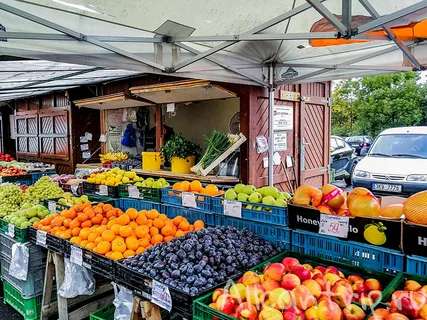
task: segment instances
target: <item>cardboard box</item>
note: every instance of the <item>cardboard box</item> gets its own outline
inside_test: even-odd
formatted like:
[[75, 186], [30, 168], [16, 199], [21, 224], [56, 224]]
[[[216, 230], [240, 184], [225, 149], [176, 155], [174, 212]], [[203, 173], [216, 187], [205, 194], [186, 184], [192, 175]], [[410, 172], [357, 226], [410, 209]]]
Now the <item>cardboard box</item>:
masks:
[[[394, 250], [402, 250], [402, 230], [403, 220], [392, 220], [383, 218], [349, 217], [348, 237], [339, 239], [359, 242], [371, 245], [375, 245]], [[319, 233], [320, 218], [322, 214], [315, 208], [311, 206], [295, 205], [289, 203], [288, 208], [289, 226], [293, 229], [298, 229], [312, 232]], [[391, 204], [402, 203], [406, 199], [399, 197], [385, 197], [380, 199], [382, 206], [384, 207]], [[426, 228], [426, 247], [427, 245], [427, 226]]]

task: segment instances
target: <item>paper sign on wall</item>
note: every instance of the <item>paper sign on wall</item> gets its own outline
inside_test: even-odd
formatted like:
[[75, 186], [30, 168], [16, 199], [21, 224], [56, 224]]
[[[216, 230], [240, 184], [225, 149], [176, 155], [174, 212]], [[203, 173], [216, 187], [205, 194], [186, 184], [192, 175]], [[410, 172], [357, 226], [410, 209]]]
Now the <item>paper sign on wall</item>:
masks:
[[293, 106], [274, 106], [273, 111], [274, 127], [274, 131], [289, 131], [293, 130]]
[[86, 151], [89, 150], [89, 145], [87, 144], [81, 144], [81, 149], [82, 151]]
[[320, 214], [319, 234], [331, 235], [337, 237], [346, 238], [348, 237], [349, 221], [349, 217], [339, 216], [327, 214]]
[[287, 149], [287, 133], [285, 132], [274, 132], [274, 142], [273, 140], [274, 146], [274, 152], [282, 151], [286, 151]]

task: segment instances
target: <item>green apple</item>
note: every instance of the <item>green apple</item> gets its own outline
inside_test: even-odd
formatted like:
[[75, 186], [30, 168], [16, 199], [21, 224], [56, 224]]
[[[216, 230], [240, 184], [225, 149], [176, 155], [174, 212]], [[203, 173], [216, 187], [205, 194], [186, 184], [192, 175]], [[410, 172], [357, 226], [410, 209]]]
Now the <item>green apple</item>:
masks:
[[266, 205], [274, 205], [275, 202], [275, 198], [273, 196], [269, 195], [267, 196], [266, 196], [262, 199], [262, 203]]
[[260, 193], [256, 192], [255, 192], [251, 194], [250, 195], [248, 199], [249, 202], [256, 203], [260, 203], [262, 199], [262, 197]]
[[237, 196], [238, 201], [245, 202], [247, 202], [249, 197], [250, 196], [245, 193], [239, 193]]
[[231, 200], [235, 200], [237, 199], [237, 195], [234, 189], [230, 189], [226, 191], [224, 196], [225, 198], [226, 199]]
[[279, 192], [277, 188], [272, 186], [265, 186], [267, 187], [263, 187], [263, 196], [272, 196], [275, 200], [278, 196]]
[[243, 188], [246, 186], [243, 184], [236, 184], [234, 188], [234, 189], [237, 194], [242, 193], [243, 193]]
[[[248, 185], [244, 187], [242, 192], [247, 194], [250, 195], [256, 192], [256, 188], [255, 187], [251, 185]], [[260, 195], [259, 192], [258, 194]]]

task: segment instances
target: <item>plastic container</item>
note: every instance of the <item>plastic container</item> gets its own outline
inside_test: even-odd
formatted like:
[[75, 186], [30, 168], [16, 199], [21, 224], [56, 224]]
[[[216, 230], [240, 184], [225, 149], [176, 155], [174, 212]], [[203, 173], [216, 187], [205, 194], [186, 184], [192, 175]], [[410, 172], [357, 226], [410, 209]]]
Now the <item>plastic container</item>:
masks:
[[352, 241], [346, 241], [333, 237], [300, 230], [292, 230], [292, 251], [303, 253], [313, 256], [344, 263], [355, 266], [366, 268], [371, 270], [380, 271], [389, 274], [396, 274], [404, 271], [404, 259], [405, 255], [399, 251], [361, 243]]
[[83, 183], [83, 193], [87, 195], [92, 194], [92, 195], [103, 196], [107, 197], [118, 198], [118, 186], [105, 186], [103, 187], [107, 187], [107, 194], [100, 194], [100, 185], [96, 184], [89, 183], [85, 181]]
[[[46, 250], [39, 246], [33, 243], [28, 242], [27, 244], [29, 251], [29, 265], [40, 265], [45, 261], [47, 254]], [[1, 257], [10, 260], [12, 256], [12, 248], [13, 244], [17, 243], [18, 241], [14, 239], [3, 233], [0, 233], [0, 251]]]
[[[54, 252], [58, 253], [67, 257], [69, 257], [70, 253], [70, 242], [64, 239], [62, 239], [51, 234], [47, 233], [46, 236], [46, 242], [45, 247], [50, 250]], [[37, 245], [37, 232], [38, 230], [30, 226], [29, 231], [29, 239], [32, 244], [33, 245], [39, 248], [45, 252], [45, 251], [41, 246]]]
[[427, 277], [427, 258], [425, 257], [418, 256], [414, 255], [407, 255], [406, 258], [406, 273], [420, 276]]
[[4, 297], [4, 301], [14, 308], [18, 312], [23, 316], [24, 320], [38, 320], [40, 317], [41, 306], [42, 300], [42, 295], [37, 296], [29, 299], [24, 299], [19, 292], [19, 291], [6, 281], [3, 282]]
[[[288, 211], [286, 207], [271, 206], [257, 203], [257, 204], [246, 202], [242, 202], [242, 218], [255, 221], [265, 222], [282, 226], [288, 226]], [[212, 197], [211, 200], [211, 210], [215, 213], [220, 214], [224, 214], [224, 198]]]
[[[82, 249], [83, 253], [83, 263], [90, 266], [91, 270], [101, 275], [110, 280], [114, 280], [115, 265], [115, 261], [104, 256], [83, 248], [79, 247], [78, 248]], [[73, 245], [70, 243], [70, 250]]]
[[205, 222], [205, 226], [215, 226], [215, 217], [213, 213], [197, 209], [189, 208], [184, 207], [164, 204], [161, 210], [168, 218], [172, 219], [177, 216], [181, 216], [187, 219], [191, 224], [197, 220], [201, 220]]
[[178, 173], [182, 173], [184, 174], [191, 173], [191, 169], [195, 164], [195, 156], [190, 156], [192, 157], [188, 157], [185, 159], [177, 157], [172, 157], [171, 160], [171, 172]]
[[113, 304], [109, 304], [98, 310], [90, 314], [90, 316], [89, 320], [114, 320], [115, 307]]
[[30, 172], [30, 173], [32, 184], [36, 183], [38, 180], [44, 176], [49, 176], [57, 174], [55, 170], [47, 170], [45, 171]]
[[142, 210], [150, 210], [155, 209], [159, 212], [161, 211], [161, 207], [160, 203], [148, 201], [129, 198], [121, 198], [119, 201], [119, 207], [124, 211], [125, 211], [130, 208], [134, 208], [139, 211]]
[[[175, 205], [182, 206], [182, 191], [176, 190], [171, 189], [173, 188], [163, 188], [161, 189], [162, 193], [162, 203]], [[194, 194], [197, 207], [199, 209], [206, 211], [211, 211], [211, 196], [204, 195], [200, 194]]]
[[159, 152], [142, 152], [142, 169], [145, 170], [151, 170], [153, 171], [160, 170], [161, 160], [161, 153]]
[[[144, 200], [146, 200], [156, 202], [161, 202], [161, 199], [162, 193], [160, 188], [153, 188], [149, 187], [137, 186], [137, 187], [139, 191], [139, 199]], [[129, 193], [128, 188], [133, 184], [122, 184], [118, 186], [119, 188], [119, 197], [129, 197]]]
[[32, 183], [32, 179], [30, 175], [19, 175], [15, 176], [0, 176], [0, 183], [10, 183], [18, 185], [25, 185], [30, 186]]
[[291, 245], [291, 232], [290, 228], [286, 227], [280, 227], [276, 225], [272, 224], [251, 221], [249, 220], [231, 217], [223, 215], [215, 214], [215, 226], [231, 226], [241, 230], [246, 229], [258, 235], [264, 239], [272, 243], [278, 247], [289, 250]]
[[[51, 199], [47, 199], [42, 201], [42, 205], [49, 209], [49, 202], [55, 202], [56, 204], [56, 211], [59, 212], [70, 209], [72, 205], [58, 203], [59, 198], [55, 198]], [[94, 195], [88, 195], [88, 198], [92, 205], [95, 205], [102, 202], [103, 203], [108, 203], [113, 205], [114, 204], [114, 200], [107, 197], [100, 196]]]

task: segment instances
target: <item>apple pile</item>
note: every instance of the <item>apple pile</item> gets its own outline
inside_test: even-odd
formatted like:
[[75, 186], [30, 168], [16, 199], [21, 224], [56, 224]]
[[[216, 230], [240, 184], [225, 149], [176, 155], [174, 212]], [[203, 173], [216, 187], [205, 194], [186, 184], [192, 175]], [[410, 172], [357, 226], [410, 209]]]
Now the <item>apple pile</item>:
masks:
[[405, 283], [404, 289], [396, 291], [392, 294], [391, 301], [389, 304], [389, 310], [384, 308], [376, 309], [373, 314], [368, 320], [398, 320], [421, 319], [427, 319], [427, 285], [421, 286], [417, 281], [411, 280], [407, 280]]
[[0, 154], [0, 161], [10, 162], [16, 160], [9, 154], [3, 154], [1, 151]]
[[238, 282], [227, 289], [217, 289], [213, 292], [212, 303], [208, 306], [240, 320], [342, 320], [364, 320], [366, 316], [364, 310], [357, 303], [363, 306], [371, 306], [382, 294], [382, 287], [379, 281], [373, 278], [365, 279], [357, 275], [350, 275], [346, 278], [343, 273], [333, 266], [324, 267], [320, 266], [313, 267], [308, 264], [301, 264], [296, 258], [286, 257], [281, 262], [273, 263], [265, 268], [263, 274], [259, 275], [255, 272], [251, 271], [246, 272]]
[[8, 166], [10, 167], [0, 167], [0, 176], [13, 176], [26, 175], [29, 174], [25, 171], [19, 169], [19, 168], [12, 166]]

